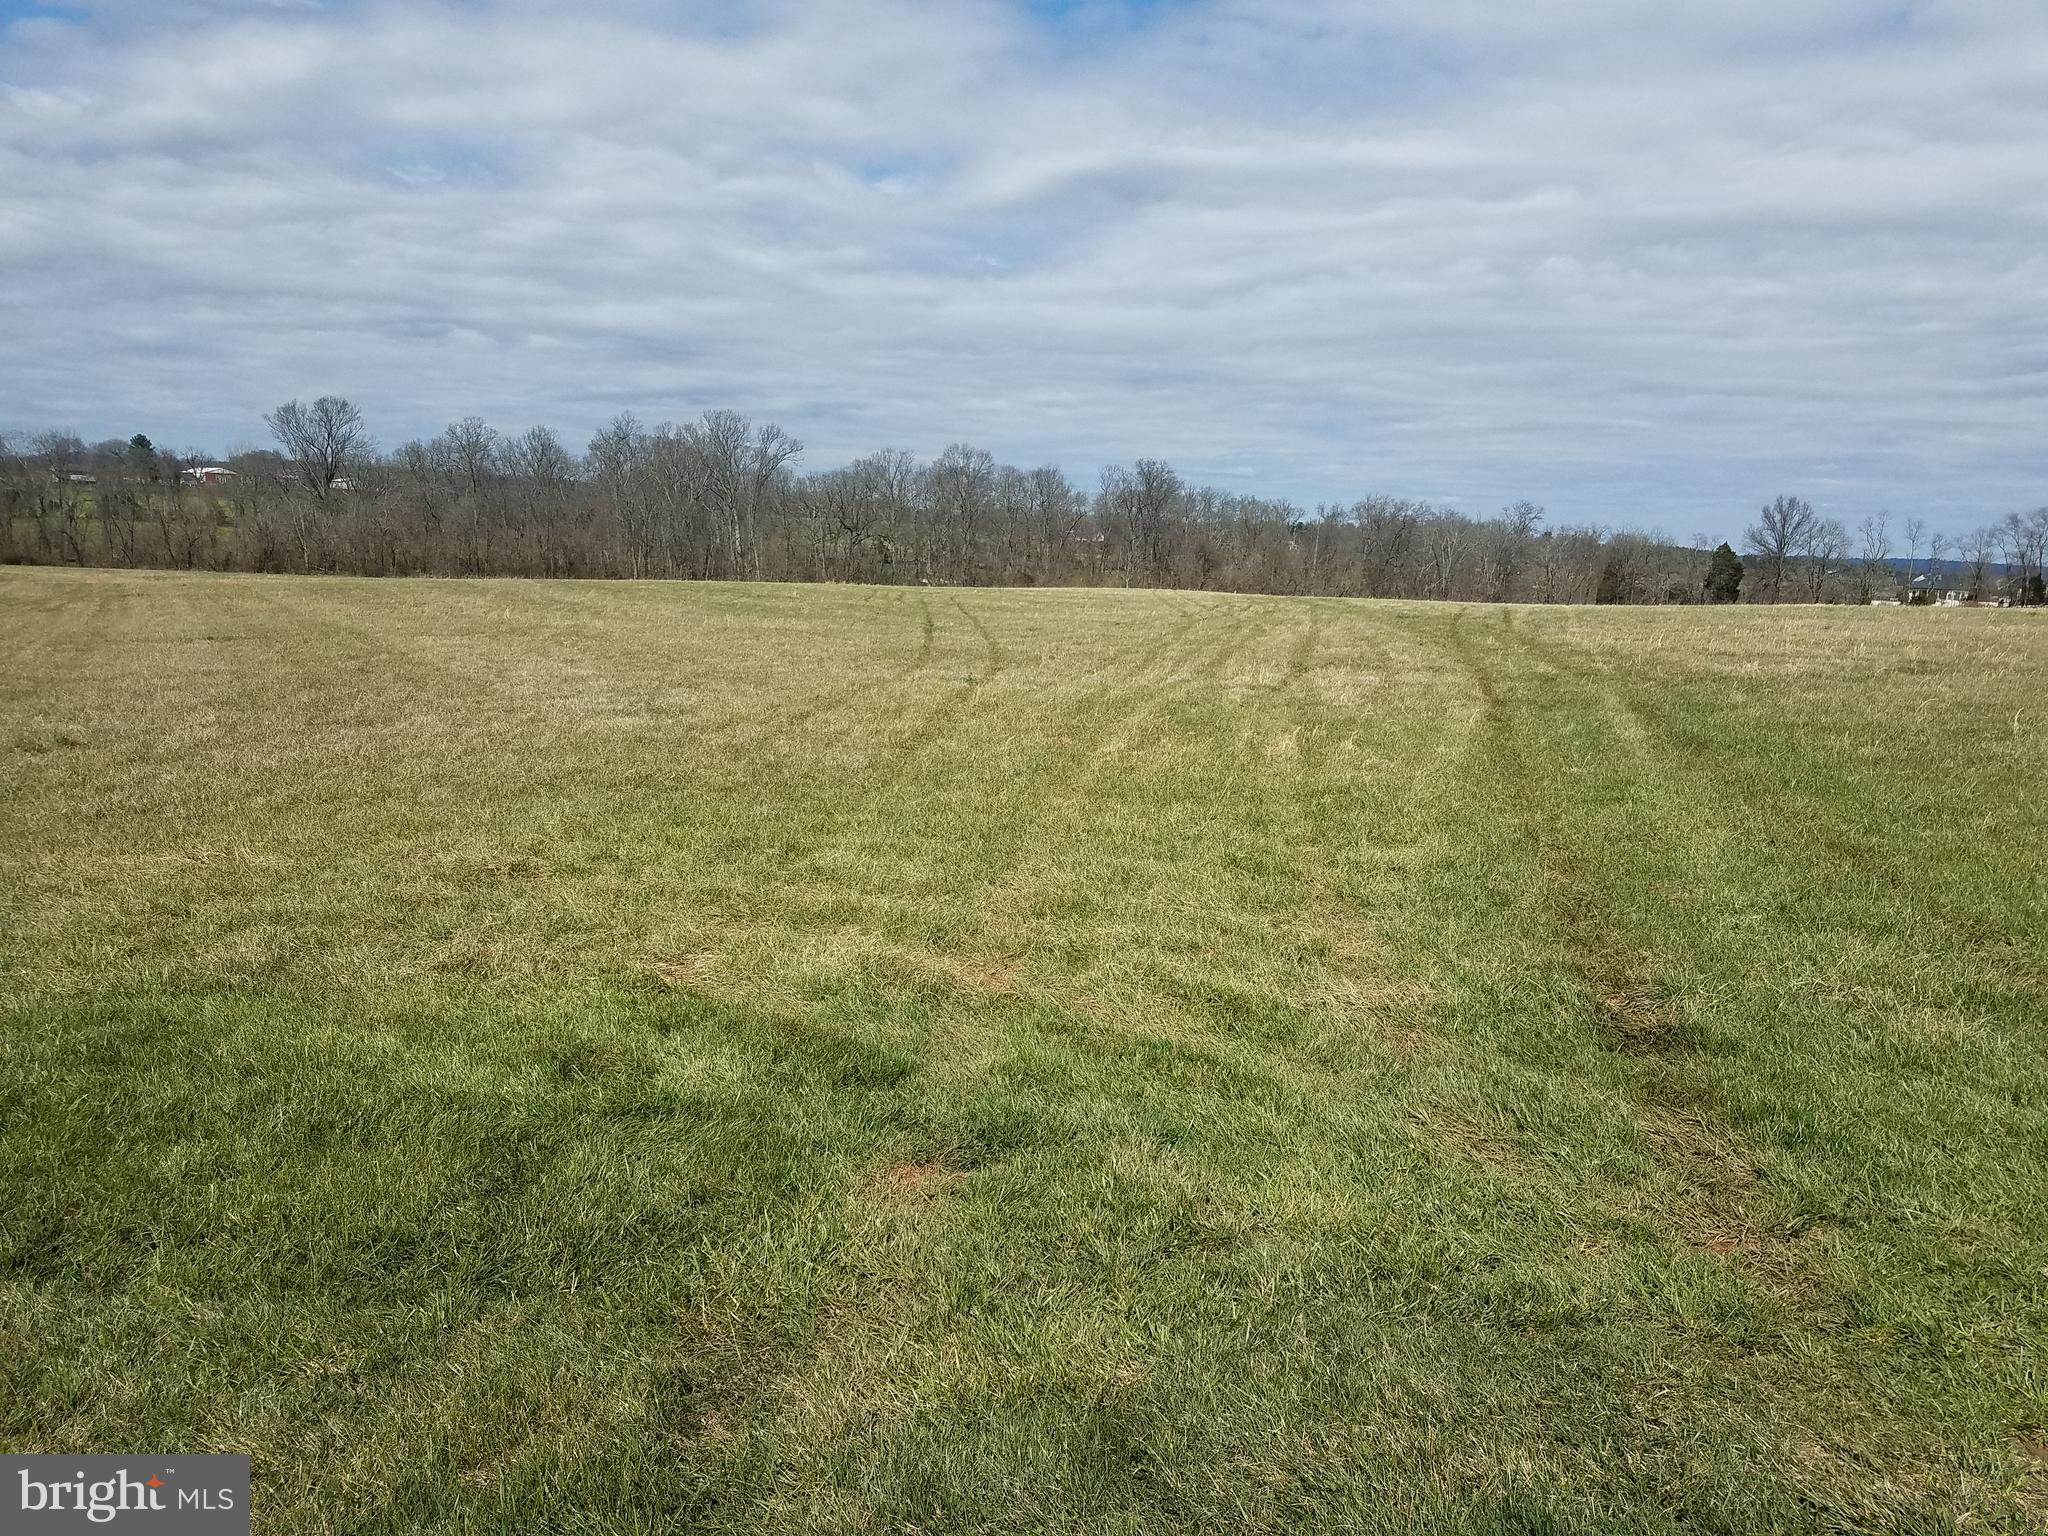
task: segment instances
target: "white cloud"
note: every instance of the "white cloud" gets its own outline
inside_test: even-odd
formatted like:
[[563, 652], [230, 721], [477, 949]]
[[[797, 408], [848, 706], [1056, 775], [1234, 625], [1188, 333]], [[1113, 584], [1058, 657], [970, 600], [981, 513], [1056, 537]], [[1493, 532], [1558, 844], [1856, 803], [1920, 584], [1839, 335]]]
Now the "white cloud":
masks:
[[1763, 498], [1793, 488], [1848, 518], [1887, 502], [1960, 524], [2048, 499], [2048, 97], [2048, 14], [2033, 0], [1949, 0], [1938, 8], [1844, 0], [1749, 0], [1692, 8], [1603, 0], [1506, 7], [1469, 0], [1221, 0], [1155, 8], [1141, 25], [1050, 25], [1004, 3], [780, 2], [702, 10], [682, 29], [659, 7], [195, 5], [174, 26], [136, 5], [17, 26], [0, 38], [0, 423], [212, 443], [252, 439], [276, 399], [333, 389], [358, 397], [390, 441], [475, 410], [509, 427], [543, 419], [579, 435], [622, 407], [656, 420], [726, 403], [783, 421], [822, 464], [887, 443], [931, 451], [964, 437], [1021, 462], [1167, 455], [1194, 475], [1313, 498], [1389, 488], [1485, 506], [1528, 493], [1565, 517], [1732, 531]]

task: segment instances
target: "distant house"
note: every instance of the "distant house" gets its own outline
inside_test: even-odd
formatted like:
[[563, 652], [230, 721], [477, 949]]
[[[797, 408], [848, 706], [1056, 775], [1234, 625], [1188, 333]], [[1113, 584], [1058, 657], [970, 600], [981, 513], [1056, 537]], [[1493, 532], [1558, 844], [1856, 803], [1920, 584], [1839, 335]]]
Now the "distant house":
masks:
[[1925, 572], [1914, 577], [1907, 585], [1907, 601], [1914, 604], [1951, 607], [1976, 604], [1979, 594], [1960, 573]]
[[217, 484], [236, 477], [238, 472], [222, 466], [209, 465], [189, 467], [182, 471], [182, 478], [194, 484]]
[[[296, 490], [307, 484], [300, 471], [276, 471], [272, 477], [277, 485], [288, 490]], [[327, 482], [327, 491], [354, 492], [357, 488], [355, 480], [348, 476], [338, 476]]]

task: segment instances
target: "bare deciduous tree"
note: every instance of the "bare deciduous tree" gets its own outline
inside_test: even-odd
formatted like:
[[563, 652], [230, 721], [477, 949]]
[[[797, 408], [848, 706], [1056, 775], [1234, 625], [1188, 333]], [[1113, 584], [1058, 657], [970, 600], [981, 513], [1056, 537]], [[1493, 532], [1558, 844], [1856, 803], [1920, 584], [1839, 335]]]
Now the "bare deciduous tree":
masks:
[[1507, 601], [1511, 599], [1529, 557], [1532, 544], [1544, 518], [1544, 509], [1525, 499], [1504, 508], [1497, 522], [1490, 565], [1492, 569], [1492, 596], [1495, 601]]
[[1076, 533], [1086, 514], [1086, 501], [1057, 466], [1046, 465], [1033, 470], [1029, 477], [1029, 516], [1033, 530], [1038, 579], [1049, 582], [1057, 579]]
[[1880, 510], [1865, 517], [1858, 526], [1860, 565], [1857, 570], [1856, 593], [1859, 601], [1869, 601], [1875, 592], [1888, 589], [1895, 585], [1889, 563], [1892, 551], [1890, 536], [1890, 513]]
[[1185, 488], [1177, 473], [1160, 460], [1140, 459], [1129, 469], [1113, 466], [1103, 471], [1100, 503], [1104, 516], [1116, 530], [1124, 555], [1126, 579], [1147, 586], [1170, 585], [1176, 532], [1187, 510]]
[[1454, 513], [1439, 511], [1424, 518], [1424, 541], [1433, 582], [1432, 595], [1443, 599], [1451, 596], [1467, 538], [1468, 526], [1463, 518]]
[[1849, 535], [1841, 521], [1833, 519], [1817, 519], [1807, 532], [1803, 552], [1806, 563], [1806, 590], [1809, 601], [1820, 602], [1826, 597], [1831, 582], [1847, 563], [1850, 547]]
[[717, 522], [725, 575], [758, 578], [761, 572], [760, 511], [769, 489], [786, 464], [801, 452], [802, 445], [772, 423], [756, 431], [748, 418], [729, 410], [711, 410], [683, 434], [686, 444], [699, 456], [703, 470], [705, 499]]
[[2016, 602], [2025, 605], [2040, 601], [2039, 589], [2048, 570], [2048, 506], [2026, 514], [2016, 512], [2008, 514], [1998, 525], [1998, 535], [2012, 573], [2011, 584]]
[[348, 400], [334, 396], [321, 396], [309, 406], [292, 399], [266, 415], [265, 420], [288, 458], [292, 461], [307, 488], [320, 498], [326, 498], [336, 482], [345, 479], [350, 466], [369, 449], [370, 441], [361, 411]]
[[1763, 562], [1763, 584], [1772, 602], [1781, 601], [1785, 578], [1792, 563], [1814, 534], [1815, 514], [1810, 504], [1795, 496], [1781, 496], [1762, 510], [1759, 520], [1746, 530], [1747, 547]]
[[[1697, 600], [1706, 586], [1708, 532], [1684, 548], [1647, 535], [1545, 523], [1542, 508], [1521, 500], [1486, 518], [1394, 495], [1313, 506], [1187, 484], [1169, 464], [1149, 458], [1106, 472], [1097, 495], [1082, 494], [1055, 465], [1025, 471], [962, 443], [926, 463], [894, 450], [806, 476], [793, 467], [800, 446], [782, 430], [724, 410], [650, 430], [623, 414], [593, 435], [582, 460], [544, 426], [505, 438], [477, 416], [378, 455], [353, 404], [326, 396], [307, 405], [291, 401], [266, 417], [283, 449], [187, 456], [183, 463], [229, 464], [240, 476], [204, 486], [180, 479], [181, 460], [137, 435], [87, 446], [71, 433], [49, 433], [0, 457], [0, 556], [43, 562], [209, 566], [274, 571], [801, 579], [989, 584], [1113, 582], [1240, 591], [1508, 600], [1673, 602]], [[1832, 599], [1869, 595], [1889, 554], [1889, 520], [1881, 512], [1861, 520], [1860, 545], [1797, 498], [1780, 497], [1751, 531], [1762, 595]], [[1997, 585], [1999, 551], [2011, 567], [2004, 589], [2028, 597], [2041, 573], [2048, 512], [2009, 515], [1962, 546], [1980, 590]]]
[[493, 471], [499, 437], [498, 432], [479, 417], [469, 416], [447, 426], [431, 450], [454, 477], [461, 489], [473, 497], [481, 494]]

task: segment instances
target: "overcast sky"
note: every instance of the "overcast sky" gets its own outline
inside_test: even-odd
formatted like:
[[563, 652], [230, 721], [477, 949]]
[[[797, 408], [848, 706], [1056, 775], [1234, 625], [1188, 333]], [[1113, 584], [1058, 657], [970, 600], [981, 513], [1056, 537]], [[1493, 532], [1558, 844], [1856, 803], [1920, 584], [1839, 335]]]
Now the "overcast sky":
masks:
[[55, 426], [218, 450], [262, 442], [261, 412], [284, 398], [338, 392], [358, 400], [386, 446], [473, 412], [508, 430], [546, 421], [575, 443], [625, 408], [653, 423], [727, 405], [785, 425], [818, 468], [888, 445], [929, 455], [957, 440], [1090, 479], [1102, 462], [1164, 456], [1194, 480], [1314, 501], [1379, 491], [1441, 498], [1478, 513], [1528, 495], [1553, 519], [1733, 535], [1773, 493], [1798, 492], [1849, 523], [1882, 506], [1958, 529], [2048, 500], [2048, 4], [2041, 0], [1713, 0], [1100, 0], [760, 0], [430, 4], [111, 0], [58, 7], [0, 0], [0, 430]]

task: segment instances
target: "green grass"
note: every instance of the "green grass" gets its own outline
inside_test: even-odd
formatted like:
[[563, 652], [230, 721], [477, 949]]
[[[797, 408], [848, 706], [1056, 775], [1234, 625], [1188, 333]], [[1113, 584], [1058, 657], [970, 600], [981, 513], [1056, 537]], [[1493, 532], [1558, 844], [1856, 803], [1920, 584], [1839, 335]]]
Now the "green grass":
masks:
[[0, 570], [0, 1440], [14, 1450], [250, 1450], [261, 1531], [2022, 1531], [2048, 1521], [2048, 622], [2016, 612], [1492, 609], [1162, 594], [286, 579]]

